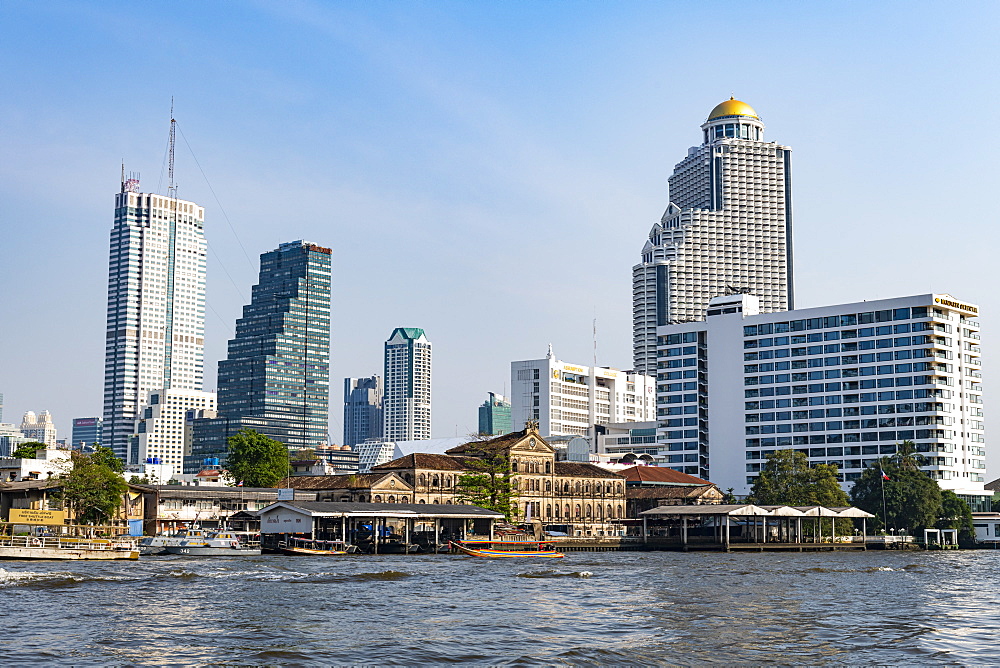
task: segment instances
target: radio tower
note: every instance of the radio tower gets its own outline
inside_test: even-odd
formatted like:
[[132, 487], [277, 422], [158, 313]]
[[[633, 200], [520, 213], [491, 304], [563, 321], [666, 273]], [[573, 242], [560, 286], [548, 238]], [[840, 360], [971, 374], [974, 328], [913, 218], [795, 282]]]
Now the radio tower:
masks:
[[175, 138], [176, 130], [175, 126], [176, 122], [174, 118], [174, 99], [172, 96], [171, 101], [169, 140], [168, 177], [168, 197], [175, 200], [177, 196], [177, 187], [174, 181]]

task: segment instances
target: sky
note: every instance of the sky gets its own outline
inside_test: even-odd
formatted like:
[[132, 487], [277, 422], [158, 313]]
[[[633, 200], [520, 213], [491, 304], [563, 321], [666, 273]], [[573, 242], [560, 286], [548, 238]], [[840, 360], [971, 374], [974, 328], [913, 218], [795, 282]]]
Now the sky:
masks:
[[395, 327], [421, 327], [433, 344], [433, 435], [440, 438], [474, 432], [486, 393], [509, 389], [510, 361], [544, 357], [549, 343], [564, 362], [591, 364], [596, 320], [597, 363], [625, 370], [631, 366], [631, 272], [650, 228], [668, 205], [667, 176], [700, 139], [699, 127], [716, 104], [732, 95], [751, 104], [766, 124], [766, 138], [792, 147], [796, 306], [805, 307], [943, 291], [982, 307], [987, 410], [990, 404], [991, 341], [1000, 308], [993, 251], [1000, 243], [995, 196], [998, 180], [998, 4], [921, 2], [380, 2], [85, 2], [3, 0], [0, 13], [0, 392], [5, 395], [4, 422], [18, 422], [25, 410], [50, 410], [63, 437], [74, 417], [100, 415], [102, 406], [108, 246], [121, 167], [140, 173], [143, 192], [166, 192], [164, 165], [172, 97], [178, 129], [176, 171], [180, 197], [204, 205], [209, 246], [205, 389], [214, 389], [216, 367], [257, 276], [258, 256], [283, 242], [303, 239], [332, 248], [331, 438], [341, 439], [343, 378], [381, 373], [383, 343]]

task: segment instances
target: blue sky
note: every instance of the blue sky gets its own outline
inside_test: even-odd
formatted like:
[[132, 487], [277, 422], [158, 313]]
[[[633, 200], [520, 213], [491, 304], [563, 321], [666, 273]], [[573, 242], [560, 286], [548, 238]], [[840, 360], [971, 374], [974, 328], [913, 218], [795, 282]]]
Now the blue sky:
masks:
[[992, 333], [1000, 306], [992, 249], [1000, 240], [997, 209], [998, 7], [995, 3], [365, 2], [200, 3], [8, 2], [0, 5], [0, 360], [5, 422], [18, 422], [24, 410], [51, 410], [64, 436], [72, 418], [101, 412], [108, 239], [121, 164], [141, 173], [143, 190], [160, 190], [171, 95], [177, 100], [179, 195], [205, 205], [209, 244], [206, 389], [214, 389], [215, 367], [256, 276], [257, 256], [285, 241], [306, 239], [334, 248], [331, 432], [340, 439], [342, 377], [380, 373], [382, 343], [395, 326], [423, 327], [434, 344], [434, 435], [451, 436], [476, 430], [476, 405], [509, 385], [509, 361], [542, 357], [551, 341], [560, 359], [585, 364], [592, 359], [592, 319], [597, 318], [599, 364], [627, 368], [631, 362], [631, 272], [648, 230], [668, 204], [666, 177], [700, 136], [698, 127], [715, 104], [733, 94], [754, 106], [767, 125], [767, 138], [793, 147], [797, 306], [810, 306], [939, 290], [982, 305], [989, 394]]

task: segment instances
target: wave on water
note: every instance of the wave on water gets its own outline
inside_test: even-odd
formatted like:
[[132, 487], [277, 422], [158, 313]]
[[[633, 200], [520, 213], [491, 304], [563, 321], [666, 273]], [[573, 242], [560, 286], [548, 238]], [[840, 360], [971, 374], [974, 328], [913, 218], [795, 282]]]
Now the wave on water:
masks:
[[129, 579], [125, 576], [103, 575], [84, 575], [66, 571], [41, 572], [9, 570], [0, 567], [0, 588], [4, 588], [16, 586], [39, 586], [52, 587], [78, 584], [88, 582], [113, 582]]
[[553, 570], [542, 570], [523, 573], [518, 573], [516, 577], [533, 578], [560, 578], [564, 577], [577, 578], [590, 578], [594, 574], [590, 571], [561, 572]]
[[394, 581], [403, 579], [411, 576], [411, 573], [389, 570], [376, 572], [357, 573], [350, 576], [350, 579], [365, 581]]
[[895, 568], [884, 566], [876, 566], [864, 568], [833, 568], [815, 567], [804, 569], [802, 573], [867, 573], [890, 572], [905, 572], [920, 568], [916, 565], [910, 565], [905, 567]]

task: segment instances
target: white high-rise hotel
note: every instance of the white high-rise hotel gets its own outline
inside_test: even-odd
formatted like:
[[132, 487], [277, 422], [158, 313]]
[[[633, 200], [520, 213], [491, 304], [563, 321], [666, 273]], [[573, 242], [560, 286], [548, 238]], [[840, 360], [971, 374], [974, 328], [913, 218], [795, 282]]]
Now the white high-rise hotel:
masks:
[[431, 374], [432, 346], [421, 328], [397, 328], [385, 343], [383, 417], [384, 421], [383, 436], [386, 441], [426, 440], [431, 438]]
[[642, 262], [633, 268], [633, 346], [635, 371], [646, 374], [656, 374], [657, 326], [703, 319], [708, 301], [715, 296], [736, 292], [758, 294], [762, 313], [793, 309], [791, 245], [790, 147], [763, 140], [764, 126], [752, 107], [733, 98], [716, 106], [702, 126], [703, 144], [689, 149], [687, 157], [677, 164], [669, 181], [670, 203], [660, 222], [653, 226], [642, 252]]
[[[204, 209], [193, 202], [139, 191], [138, 179], [123, 179], [121, 190], [116, 196], [114, 225], [111, 232], [106, 343], [103, 442], [122, 460], [136, 462], [139, 452], [129, 453], [130, 438], [135, 432], [139, 410], [152, 391], [170, 388], [181, 390], [202, 390], [203, 377], [204, 323], [206, 263], [206, 242], [204, 234]], [[148, 456], [165, 454], [172, 463], [180, 454], [147, 452]]]

